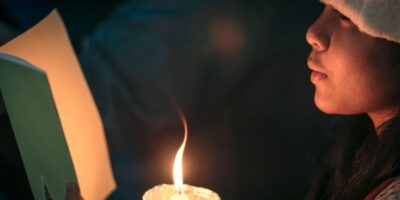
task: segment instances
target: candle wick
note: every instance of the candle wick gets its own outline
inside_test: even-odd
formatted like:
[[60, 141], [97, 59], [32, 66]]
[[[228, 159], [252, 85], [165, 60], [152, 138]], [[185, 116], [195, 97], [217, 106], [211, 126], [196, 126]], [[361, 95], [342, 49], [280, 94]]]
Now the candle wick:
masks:
[[183, 195], [184, 194], [183, 190], [184, 189], [180, 187], [179, 189], [178, 187], [178, 192], [179, 196]]

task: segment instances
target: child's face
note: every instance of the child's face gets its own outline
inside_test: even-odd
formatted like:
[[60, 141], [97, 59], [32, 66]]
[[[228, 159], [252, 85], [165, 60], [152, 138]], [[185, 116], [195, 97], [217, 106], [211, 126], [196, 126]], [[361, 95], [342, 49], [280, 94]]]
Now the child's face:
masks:
[[326, 113], [335, 114], [355, 114], [373, 112], [393, 106], [395, 102], [393, 97], [398, 87], [397, 68], [392, 66], [391, 59], [389, 55], [390, 46], [388, 41], [381, 39], [375, 38], [359, 31], [359, 30], [353, 23], [330, 6], [328, 4], [319, 18], [311, 26], [307, 32], [306, 37], [307, 41], [312, 47], [312, 51], [308, 59], [308, 65], [313, 71], [311, 75], [311, 82], [315, 85], [316, 89], [314, 99], [315, 103], [320, 110]]

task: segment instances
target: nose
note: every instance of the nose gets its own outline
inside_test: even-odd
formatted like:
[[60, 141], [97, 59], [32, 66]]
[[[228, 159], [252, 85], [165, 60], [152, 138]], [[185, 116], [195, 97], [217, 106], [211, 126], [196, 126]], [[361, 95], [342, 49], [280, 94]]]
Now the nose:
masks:
[[323, 22], [324, 18], [322, 15], [308, 28], [306, 35], [306, 41], [310, 44], [313, 49], [314, 50], [319, 51], [323, 51], [327, 49], [328, 49], [330, 41], [327, 24]]

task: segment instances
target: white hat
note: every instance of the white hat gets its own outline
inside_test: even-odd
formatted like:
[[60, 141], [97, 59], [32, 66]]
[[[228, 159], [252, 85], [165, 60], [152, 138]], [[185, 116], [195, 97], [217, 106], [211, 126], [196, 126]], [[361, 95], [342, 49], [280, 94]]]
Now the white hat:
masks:
[[330, 5], [344, 15], [350, 19], [361, 31], [373, 36], [382, 38], [399, 43], [400, 43], [400, 0], [320, 0], [325, 4]]

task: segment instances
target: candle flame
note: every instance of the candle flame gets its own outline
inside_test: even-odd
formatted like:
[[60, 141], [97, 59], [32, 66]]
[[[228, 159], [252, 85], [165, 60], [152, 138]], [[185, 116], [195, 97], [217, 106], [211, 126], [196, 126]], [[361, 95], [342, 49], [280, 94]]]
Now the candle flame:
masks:
[[183, 113], [181, 112], [179, 112], [180, 117], [183, 123], [184, 131], [184, 138], [183, 142], [180, 147], [175, 157], [174, 165], [173, 169], [173, 173], [175, 188], [182, 192], [183, 189], [183, 166], [182, 168], [183, 162], [182, 163], [183, 157], [183, 155], [186, 144], [188, 132], [187, 122], [185, 117]]

